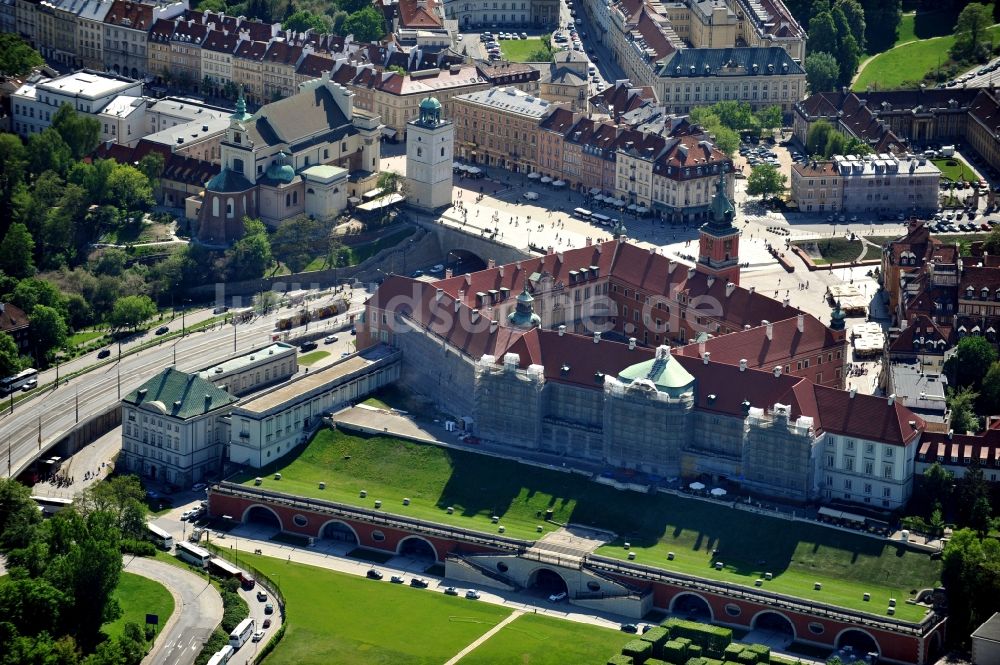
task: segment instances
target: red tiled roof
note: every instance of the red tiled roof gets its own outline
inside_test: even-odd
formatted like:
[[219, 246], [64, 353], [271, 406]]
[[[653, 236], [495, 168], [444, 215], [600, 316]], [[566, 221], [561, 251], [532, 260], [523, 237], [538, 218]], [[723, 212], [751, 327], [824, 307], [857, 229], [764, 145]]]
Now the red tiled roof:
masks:
[[623, 114], [656, 102], [655, 94], [652, 88], [648, 86], [638, 87], [633, 86], [625, 79], [591, 97], [589, 101], [602, 112], [606, 113], [616, 120]]
[[0, 331], [7, 332], [12, 332], [23, 329], [29, 325], [29, 320], [26, 314], [18, 307], [9, 303], [0, 303]]
[[[816, 403], [822, 428], [826, 432], [869, 440], [902, 445], [909, 443], [925, 428], [925, 421], [908, 409], [897, 399], [890, 404], [888, 398], [858, 393], [851, 397], [851, 392], [815, 385]], [[915, 426], [910, 426], [909, 421], [914, 421]]]
[[239, 33], [231, 31], [227, 34], [220, 30], [213, 30], [208, 32], [203, 43], [203, 48], [211, 51], [231, 54], [235, 51], [236, 47], [239, 42]]
[[437, 0], [399, 0], [399, 26], [405, 28], [440, 28], [443, 24], [436, 10], [438, 4]]
[[966, 466], [976, 462], [981, 468], [1000, 466], [1000, 428], [1000, 421], [993, 420], [983, 432], [971, 435], [957, 433], [950, 436], [946, 433], [928, 431], [923, 434], [917, 454], [917, 460], [924, 463], [938, 462], [945, 465], [955, 465]]
[[377, 87], [381, 90], [395, 95], [428, 94], [451, 88], [459, 88], [482, 84], [486, 83], [474, 66], [464, 66], [453, 72], [449, 69], [440, 70], [430, 75], [412, 76], [403, 76], [394, 72], [390, 73]]
[[264, 57], [264, 61], [274, 64], [295, 65], [302, 52], [301, 46], [282, 41], [273, 41], [268, 48]]
[[[918, 353], [922, 354], [941, 355], [951, 346], [951, 328], [942, 326], [934, 322], [931, 318], [924, 314], [917, 314], [912, 320], [891, 343], [889, 349], [890, 353], [910, 355]], [[942, 339], [946, 344], [932, 344]], [[922, 345], [916, 343], [923, 339]]]
[[152, 5], [129, 2], [122, 0], [115, 0], [111, 8], [105, 18], [104, 23], [134, 30], [148, 31], [153, 22], [153, 9]]
[[749, 367], [771, 371], [776, 364], [784, 364], [789, 358], [818, 353], [827, 349], [844, 346], [844, 340], [811, 314], [802, 314], [803, 331], [798, 330], [798, 316], [771, 323], [772, 337], [767, 337], [767, 326], [761, 325], [753, 328], [711, 338], [702, 343], [693, 343], [674, 350], [675, 354], [698, 358], [705, 352], [710, 353], [712, 361], [738, 366], [740, 360], [746, 360]]
[[332, 71], [335, 63], [332, 58], [310, 53], [303, 58], [296, 69], [296, 74], [317, 78], [321, 76], [324, 71]]
[[573, 124], [574, 113], [566, 108], [557, 108], [540, 122], [540, 129], [555, 132], [560, 134], [564, 134], [569, 131]]

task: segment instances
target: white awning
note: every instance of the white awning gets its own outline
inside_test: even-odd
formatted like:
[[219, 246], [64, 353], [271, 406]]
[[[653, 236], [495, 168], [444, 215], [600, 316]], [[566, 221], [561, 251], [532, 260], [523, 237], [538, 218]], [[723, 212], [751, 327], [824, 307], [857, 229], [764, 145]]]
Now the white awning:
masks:
[[556, 180], [556, 181], [552, 183], [554, 187], [561, 187], [566, 185], [567, 184], [565, 181], [561, 180]]
[[453, 169], [459, 169], [463, 168], [464, 164], [463, 166], [460, 162], [454, 161], [452, 162]]
[[710, 491], [710, 495], [718, 497], [725, 496], [728, 492], [722, 488], [714, 488]]
[[544, 184], [547, 184], [552, 182], [552, 178], [547, 176], [543, 176], [542, 178], [541, 176], [540, 182]]
[[699, 491], [705, 489], [706, 486], [703, 483], [699, 482], [693, 482], [689, 484], [689, 488], [693, 490]]
[[476, 167], [468, 167], [465, 169], [468, 173], [473, 174], [478, 174], [482, 172], [480, 168]]
[[647, 207], [643, 206], [639, 206], [636, 208], [636, 212], [640, 214], [644, 214], [648, 212], [649, 210]]
[[532, 172], [527, 175], [527, 178], [532, 179], [537, 179], [541, 177], [541, 174], [536, 172]]
[[377, 188], [366, 192], [362, 195], [365, 200], [370, 200], [380, 196], [383, 194], [383, 189]]
[[588, 191], [592, 196], [597, 195], [599, 195], [601, 190], [598, 188], [592, 188]]
[[391, 128], [392, 127], [383, 126], [381, 129], [383, 135], [387, 137], [391, 138], [395, 137], [396, 133], [397, 133], [395, 129]]
[[348, 202], [352, 204], [356, 204], [360, 202], [360, 200], [358, 197], [350, 196], [352, 197], [348, 197]]
[[635, 211], [637, 207], [635, 204], [629, 204], [627, 207], [627, 209], [631, 211]]
[[605, 201], [605, 196], [599, 194], [593, 197], [595, 201], [601, 202]]

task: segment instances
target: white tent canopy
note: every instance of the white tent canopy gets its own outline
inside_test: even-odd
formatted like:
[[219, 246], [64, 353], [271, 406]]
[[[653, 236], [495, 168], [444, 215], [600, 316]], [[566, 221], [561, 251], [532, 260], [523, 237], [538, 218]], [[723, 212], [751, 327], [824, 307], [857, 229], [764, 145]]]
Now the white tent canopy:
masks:
[[541, 183], [547, 184], [552, 182], [552, 178], [548, 176], [543, 176], [540, 180]]
[[552, 183], [554, 187], [562, 187], [566, 185], [567, 184], [565, 181], [561, 180], [556, 180], [556, 181]]
[[702, 483], [697, 481], [689, 484], [689, 488], [697, 491], [704, 490], [706, 486]]
[[536, 172], [532, 172], [527, 175], [527, 178], [532, 179], [537, 179], [541, 177], [541, 174]]
[[711, 496], [720, 497], [725, 496], [728, 492], [722, 488], [713, 488], [710, 492]]
[[592, 196], [600, 194], [601, 189], [597, 188], [592, 188], [588, 191]]

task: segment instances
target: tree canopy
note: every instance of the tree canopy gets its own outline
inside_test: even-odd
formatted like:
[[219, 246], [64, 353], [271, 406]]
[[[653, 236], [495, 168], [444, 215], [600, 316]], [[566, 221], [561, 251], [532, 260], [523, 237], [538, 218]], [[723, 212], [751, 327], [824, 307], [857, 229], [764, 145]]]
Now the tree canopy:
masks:
[[373, 6], [366, 6], [351, 14], [345, 19], [342, 30], [346, 34], [353, 35], [355, 42], [375, 42], [380, 40], [385, 34], [384, 19]]
[[45, 65], [43, 57], [19, 36], [11, 33], [0, 33], [0, 75], [15, 77], [26, 75], [33, 69]]
[[758, 196], [765, 197], [781, 194], [785, 189], [785, 184], [788, 177], [781, 173], [775, 166], [768, 164], [761, 164], [752, 168], [747, 184], [747, 194], [751, 196]]
[[135, 329], [156, 314], [156, 307], [152, 300], [146, 295], [130, 295], [118, 298], [115, 302], [108, 321], [115, 329]]
[[100, 125], [97, 119], [77, 112], [69, 103], [63, 103], [53, 116], [51, 126], [59, 133], [70, 149], [73, 160], [80, 160], [91, 153], [98, 145], [100, 141]]
[[945, 363], [945, 370], [949, 377], [951, 385], [959, 387], [970, 387], [974, 390], [978, 390], [982, 383], [984, 377], [991, 366], [999, 358], [996, 349], [988, 340], [981, 336], [971, 335], [961, 339], [956, 348], [956, 353]]

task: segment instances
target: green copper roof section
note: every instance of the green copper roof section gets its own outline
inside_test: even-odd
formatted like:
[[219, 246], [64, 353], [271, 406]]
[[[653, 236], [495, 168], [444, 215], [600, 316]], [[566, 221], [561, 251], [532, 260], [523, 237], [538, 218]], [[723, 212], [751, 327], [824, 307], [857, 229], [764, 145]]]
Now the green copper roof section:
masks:
[[657, 350], [654, 358], [628, 367], [620, 372], [618, 378], [624, 383], [629, 384], [637, 380], [646, 379], [654, 383], [658, 390], [676, 395], [693, 385], [695, 379], [683, 366], [672, 357], [667, 347], [661, 346]]
[[728, 197], [726, 191], [725, 172], [724, 169], [716, 183], [716, 191], [710, 204], [710, 220], [702, 226], [704, 230], [715, 235], [727, 235], [735, 230], [732, 224], [735, 217], [735, 209]]
[[167, 368], [124, 397], [123, 402], [135, 405], [147, 405], [167, 415], [185, 419], [199, 416], [236, 402], [237, 398], [201, 377], [171, 368]]
[[526, 280], [522, 293], [518, 295], [515, 310], [508, 315], [508, 321], [516, 327], [527, 328], [538, 326], [541, 322], [540, 316], [533, 312], [533, 305], [534, 299], [528, 290]]
[[430, 96], [423, 99], [420, 104], [420, 110], [440, 110], [442, 107], [441, 103], [433, 96]]
[[294, 179], [295, 175], [294, 169], [288, 162], [287, 156], [285, 152], [281, 151], [278, 156], [276, 163], [269, 166], [266, 172], [266, 176], [271, 179], [286, 183], [290, 183]]
[[846, 313], [841, 307], [839, 300], [837, 300], [831, 314], [830, 330], [841, 331], [845, 330], [846, 324]]
[[241, 85], [239, 92], [235, 113], [231, 117], [232, 121], [237, 122], [246, 122], [252, 118], [252, 114], [248, 114], [242, 87]]

